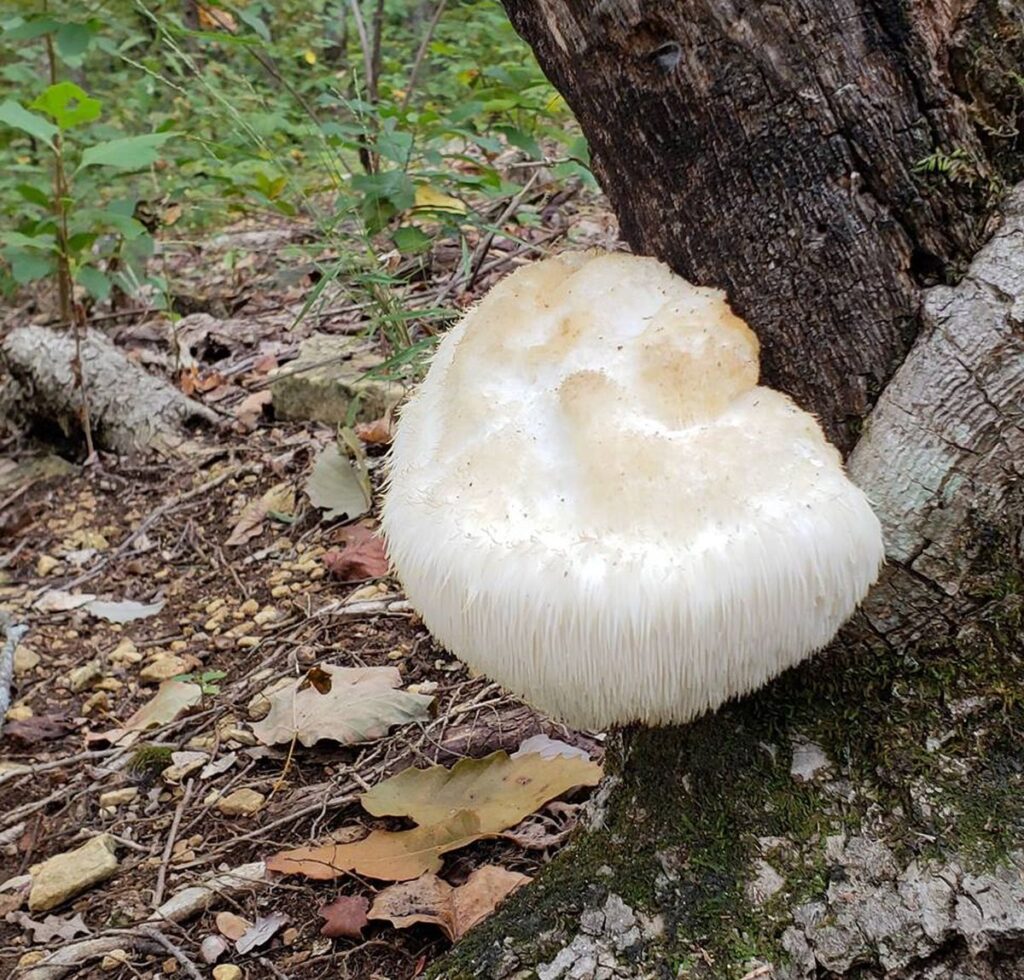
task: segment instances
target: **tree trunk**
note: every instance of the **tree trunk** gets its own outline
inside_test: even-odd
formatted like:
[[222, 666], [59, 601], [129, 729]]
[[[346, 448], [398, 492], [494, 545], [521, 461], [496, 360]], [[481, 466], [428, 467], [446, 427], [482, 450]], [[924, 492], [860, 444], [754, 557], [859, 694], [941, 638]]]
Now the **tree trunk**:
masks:
[[610, 773], [584, 833], [490, 923], [474, 932], [434, 972], [439, 977], [768, 977], [895, 976], [939, 980], [1024, 976], [1024, 586], [1024, 183], [1023, 143], [1024, 0], [504, 0], [509, 16], [576, 114], [591, 146], [593, 164], [634, 252], [657, 255], [693, 282], [722, 287], [762, 340], [764, 378], [820, 417], [884, 521], [890, 566], [832, 650], [756, 694], [683, 728], [627, 732], [612, 740]]

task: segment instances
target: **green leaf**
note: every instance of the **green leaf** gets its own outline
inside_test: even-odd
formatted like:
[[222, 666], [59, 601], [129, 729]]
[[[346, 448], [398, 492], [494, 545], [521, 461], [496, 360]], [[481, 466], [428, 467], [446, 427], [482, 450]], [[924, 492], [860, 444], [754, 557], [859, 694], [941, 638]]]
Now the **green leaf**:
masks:
[[7, 245], [24, 249], [31, 249], [41, 251], [56, 251], [55, 237], [49, 234], [30, 236], [17, 232], [0, 232], [0, 239]]
[[16, 185], [15, 189], [20, 196], [26, 201], [44, 208], [49, 208], [51, 204], [50, 200], [49, 193], [31, 184], [24, 183]]
[[112, 284], [108, 277], [100, 270], [92, 266], [80, 266], [73, 277], [97, 300], [104, 300], [110, 295]]
[[148, 134], [112, 140], [89, 147], [84, 151], [78, 170], [93, 166], [107, 166], [123, 171], [138, 170], [149, 166], [157, 159], [159, 148], [176, 133], [170, 132]]
[[431, 238], [418, 228], [411, 226], [404, 226], [396, 229], [392, 236], [392, 240], [400, 252], [414, 254], [428, 250], [431, 245]]
[[236, 11], [240, 20], [252, 29], [264, 42], [271, 43], [271, 36], [269, 30], [263, 20], [255, 13], [245, 8], [240, 8]]
[[3, 34], [5, 41], [12, 43], [19, 41], [31, 40], [56, 29], [60, 26], [59, 22], [44, 16], [39, 17], [31, 17], [23, 20], [6, 29]]
[[99, 100], [91, 98], [80, 86], [68, 81], [62, 81], [48, 87], [29, 107], [42, 111], [50, 116], [62, 131], [81, 124], [93, 121], [100, 116], [101, 104]]
[[21, 130], [42, 141], [53, 149], [53, 138], [58, 134], [58, 129], [44, 118], [29, 111], [13, 100], [7, 100], [0, 104], [0, 122]]
[[63, 23], [58, 29], [56, 35], [56, 48], [61, 58], [69, 65], [76, 67], [80, 64], [92, 41], [93, 33], [87, 25], [74, 23]]
[[117, 210], [112, 205], [104, 209], [87, 208], [79, 209], [74, 213], [73, 224], [74, 229], [86, 229], [109, 228], [117, 232], [126, 240], [131, 240], [146, 233], [145, 227], [130, 215]]
[[30, 282], [46, 278], [51, 275], [55, 267], [55, 262], [51, 256], [37, 251], [17, 248], [6, 248], [2, 253], [4, 259], [10, 264], [12, 276], [18, 284], [23, 285]]

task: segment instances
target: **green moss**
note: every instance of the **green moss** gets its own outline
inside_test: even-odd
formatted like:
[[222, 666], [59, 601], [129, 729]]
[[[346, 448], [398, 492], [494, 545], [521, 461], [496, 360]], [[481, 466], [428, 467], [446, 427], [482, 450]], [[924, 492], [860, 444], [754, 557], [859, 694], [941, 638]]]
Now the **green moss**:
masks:
[[134, 751], [128, 764], [128, 771], [136, 778], [143, 782], [148, 782], [155, 778], [172, 763], [172, 749], [164, 746], [142, 745]]
[[[471, 933], [430, 975], [440, 978], [487, 976], [500, 957], [505, 936], [534, 963], [549, 961], [577, 932], [579, 913], [614, 892], [636, 911], [661, 914], [666, 929], [658, 944], [645, 949], [646, 962], [688, 965], [686, 976], [701, 976], [697, 964], [714, 963], [710, 977], [743, 976], [750, 959], [781, 960], [780, 941], [794, 907], [824, 894], [830, 876], [824, 838], [843, 831], [859, 833], [868, 820], [902, 861], [958, 852], [983, 865], [994, 862], [1024, 839], [1024, 680], [1020, 644], [1021, 599], [1015, 594], [991, 602], [982, 618], [961, 629], [955, 641], [919, 642], [897, 653], [850, 629], [842, 647], [785, 675], [764, 691], [680, 729], [623, 731], [614, 742], [607, 766], [622, 779], [611, 794], [601, 829], [583, 834], [493, 920]], [[796, 734], [815, 741], [826, 751], [841, 782], [802, 784], [790, 778], [791, 746]], [[786, 880], [783, 890], [761, 908], [751, 907], [743, 892], [766, 836], [788, 841], [765, 857]]]
[[981, 140], [1002, 180], [1011, 185], [1024, 178], [1024, 156], [1021, 152], [1021, 130], [1024, 124], [1024, 19], [1018, 9], [995, 0], [983, 0], [974, 7], [957, 36], [966, 39], [966, 44], [950, 50], [950, 68], [956, 88], [964, 96]]

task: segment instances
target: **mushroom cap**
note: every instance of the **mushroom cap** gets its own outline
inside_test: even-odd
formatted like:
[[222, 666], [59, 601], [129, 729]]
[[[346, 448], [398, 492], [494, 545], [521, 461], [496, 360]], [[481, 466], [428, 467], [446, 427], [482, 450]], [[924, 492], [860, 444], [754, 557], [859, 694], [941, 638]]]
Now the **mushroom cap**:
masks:
[[434, 636], [461, 660], [555, 717], [576, 726], [597, 729], [624, 723], [678, 724], [758, 686], [828, 644], [876, 578], [884, 556], [880, 526], [865, 496], [845, 475], [839, 453], [826, 440], [817, 421], [780, 392], [758, 385], [759, 342], [718, 291], [691, 285], [654, 259], [624, 255], [567, 253], [520, 269], [503, 281], [441, 341], [426, 378], [408, 402], [396, 429], [382, 523], [391, 559], [410, 601]]

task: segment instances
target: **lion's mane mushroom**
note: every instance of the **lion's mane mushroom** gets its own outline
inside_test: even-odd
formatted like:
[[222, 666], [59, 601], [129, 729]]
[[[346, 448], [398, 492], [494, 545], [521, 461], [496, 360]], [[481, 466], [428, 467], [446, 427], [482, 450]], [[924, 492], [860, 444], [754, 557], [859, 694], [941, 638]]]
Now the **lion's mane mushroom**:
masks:
[[752, 690], [828, 643], [877, 577], [883, 554], [880, 526], [864, 495], [845, 475], [839, 454], [826, 440], [816, 420], [778, 391], [758, 386], [759, 346], [755, 335], [729, 308], [721, 292], [692, 286], [654, 259], [619, 255], [566, 254], [521, 269], [503, 281], [443, 339], [424, 381], [404, 409], [394, 442], [383, 524], [391, 558], [411, 602], [435, 637], [465, 662], [550, 714], [579, 727], [682, 722], [735, 696]]

